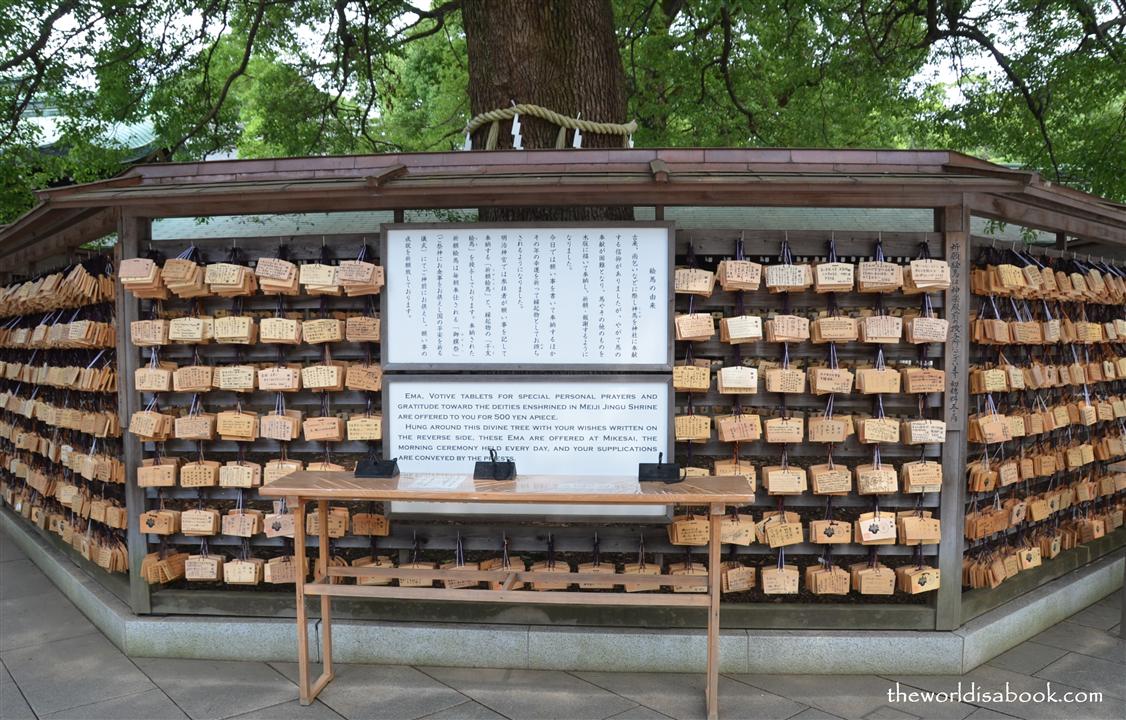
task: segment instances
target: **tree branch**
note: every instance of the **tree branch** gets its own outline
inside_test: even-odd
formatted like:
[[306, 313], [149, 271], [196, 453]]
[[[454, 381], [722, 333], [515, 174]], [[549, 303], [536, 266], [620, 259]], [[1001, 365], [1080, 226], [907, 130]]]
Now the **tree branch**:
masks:
[[267, 4], [265, 0], [259, 0], [254, 18], [248, 31], [245, 49], [239, 65], [227, 78], [216, 101], [212, 105], [206, 114], [194, 125], [192, 129], [169, 147], [167, 154], [171, 157], [192, 137], [207, 125], [220, 111], [235, 80], [245, 73], [253, 52], [254, 42], [262, 22]]
[[723, 31], [723, 44], [719, 64], [726, 91], [730, 100], [737, 110], [745, 117], [748, 129], [753, 136], [763, 142], [763, 139], [759, 132], [755, 115], [739, 98], [735, 90], [733, 79], [730, 72], [730, 60], [733, 44], [733, 36], [731, 18], [729, 6], [725, 0], [721, 7], [720, 23]]
[[62, 17], [76, 8], [78, 4], [77, 0], [65, 0], [43, 19], [40, 27], [39, 34], [35, 41], [22, 51], [6, 61], [0, 63], [0, 73], [18, 66], [29, 59], [39, 54], [46, 46], [54, 29], [54, 24]]

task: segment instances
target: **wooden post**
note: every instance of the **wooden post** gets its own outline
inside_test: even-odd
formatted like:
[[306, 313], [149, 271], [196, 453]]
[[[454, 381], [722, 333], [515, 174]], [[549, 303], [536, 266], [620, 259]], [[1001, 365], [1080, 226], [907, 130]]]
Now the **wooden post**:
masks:
[[[321, 614], [323, 634], [322, 639], [322, 661], [323, 669], [321, 682], [326, 683], [333, 678], [332, 655], [331, 614], [331, 595], [321, 595]], [[329, 569], [331, 558], [328, 541], [328, 500], [318, 500], [319, 562], [323, 572], [323, 582], [330, 582]]]
[[312, 702], [309, 693], [309, 657], [306, 602], [305, 593], [305, 579], [307, 575], [304, 501], [301, 497], [289, 498], [290, 510], [294, 517], [294, 541], [296, 569], [295, 591], [296, 595], [296, 621], [299, 674], [298, 684], [300, 705], [308, 705]]
[[[125, 497], [127, 517], [127, 544], [130, 568], [129, 585], [130, 607], [135, 614], [147, 614], [151, 612], [150, 587], [141, 574], [141, 563], [148, 552], [147, 537], [140, 532], [139, 517], [146, 509], [145, 490], [137, 485], [137, 469], [140, 465], [142, 456], [142, 444], [137, 436], [125, 430], [122, 434], [122, 458], [125, 468]], [[118, 380], [118, 413], [123, 426], [127, 426], [132, 415], [139, 407], [139, 398], [133, 387], [134, 374], [139, 365], [139, 351], [130, 343], [130, 322], [139, 319], [139, 300], [125, 293], [120, 281], [115, 286], [116, 330], [116, 368]], [[118, 222], [118, 241], [114, 250], [115, 267], [119, 267], [121, 260], [136, 257], [140, 254], [140, 248], [150, 240], [151, 219], [122, 214]]]
[[936, 214], [936, 229], [943, 234], [945, 256], [951, 268], [951, 286], [945, 296], [946, 316], [949, 322], [949, 334], [945, 349], [946, 382], [944, 412], [947, 433], [942, 452], [943, 478], [940, 502], [941, 538], [939, 549], [939, 568], [942, 580], [936, 599], [936, 630], [952, 630], [961, 625], [961, 574], [966, 488], [965, 468], [967, 451], [966, 426], [968, 403], [969, 328], [968, 324], [970, 249], [970, 206], [966, 195], [961, 204], [943, 208], [941, 215]]
[[710, 507], [710, 517], [708, 547], [708, 586], [709, 604], [707, 628], [706, 706], [709, 720], [715, 720], [718, 716], [719, 698], [718, 694], [719, 662], [720, 602], [721, 597], [720, 544], [721, 524], [724, 516], [725, 506], [713, 503]]

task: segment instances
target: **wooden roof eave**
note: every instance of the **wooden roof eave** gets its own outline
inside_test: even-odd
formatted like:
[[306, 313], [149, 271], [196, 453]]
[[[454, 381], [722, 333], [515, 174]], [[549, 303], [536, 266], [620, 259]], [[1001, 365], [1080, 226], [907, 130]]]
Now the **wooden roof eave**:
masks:
[[[793, 194], [819, 195], [826, 206], [841, 205], [836, 196], [847, 188], [849, 199], [871, 195], [874, 202], [895, 202], [889, 191], [899, 191], [911, 196], [912, 206], [931, 206], [943, 204], [927, 197], [928, 193], [997, 192], [1017, 190], [1019, 184], [1007, 179], [940, 175], [844, 175], [829, 173], [784, 174], [780, 173], [677, 173], [667, 182], [656, 182], [649, 173], [584, 173], [463, 175], [441, 174], [404, 176], [374, 188], [361, 177], [287, 181], [227, 182], [186, 185], [150, 185], [94, 190], [51, 200], [58, 207], [119, 206], [133, 208], [185, 204], [184, 212], [166, 214], [192, 214], [209, 202], [226, 213], [233, 202], [240, 205], [239, 213], [259, 212], [255, 204], [283, 196], [292, 201], [321, 201], [321, 210], [351, 209], [357, 199], [364, 207], [465, 207], [477, 204], [552, 204], [587, 201], [580, 196], [595, 192], [602, 204], [719, 204], [724, 201], [742, 205], [760, 202], [777, 205], [809, 203], [786, 201]], [[560, 198], [558, 192], [565, 188], [569, 198]], [[461, 198], [451, 206], [449, 198]], [[782, 195], [771, 199], [774, 190]]]

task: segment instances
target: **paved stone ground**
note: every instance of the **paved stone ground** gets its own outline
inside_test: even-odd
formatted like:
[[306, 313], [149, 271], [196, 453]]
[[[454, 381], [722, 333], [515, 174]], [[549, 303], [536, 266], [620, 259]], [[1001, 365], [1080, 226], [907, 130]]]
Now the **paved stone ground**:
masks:
[[[295, 664], [126, 658], [52, 584], [12, 542], [0, 534], [0, 720], [45, 719], [105, 720], [220, 719], [407, 720], [585, 719], [648, 720], [703, 718], [702, 675], [533, 671], [429, 667], [344, 665], [314, 705], [302, 708], [297, 701]], [[720, 679], [722, 718], [909, 720], [913, 718], [993, 719], [998, 718], [1126, 718], [1126, 656], [1119, 623], [1121, 594], [1116, 593], [964, 676], [860, 676], [728, 675]], [[1102, 703], [1035, 704], [1014, 702], [932, 703], [888, 700], [898, 681], [902, 691], [944, 691], [974, 683], [988, 691], [1042, 692], [1049, 681], [1057, 693], [1080, 690], [1104, 692]]]

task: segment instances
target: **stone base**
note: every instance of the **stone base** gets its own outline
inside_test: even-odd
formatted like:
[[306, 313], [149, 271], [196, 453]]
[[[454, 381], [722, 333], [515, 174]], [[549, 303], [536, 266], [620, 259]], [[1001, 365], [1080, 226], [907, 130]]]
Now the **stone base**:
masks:
[[[952, 632], [900, 631], [841, 631], [723, 630], [721, 637], [721, 671], [734, 673], [817, 674], [963, 674], [1121, 588], [1126, 560], [1121, 550], [1040, 587], [982, 615]], [[334, 658], [337, 662], [594, 671], [703, 672], [705, 664], [704, 631], [502, 625], [371, 622], [340, 620], [333, 623]], [[140, 617], [25, 525], [0, 510], [0, 526], [80, 610], [121, 650], [130, 656], [263, 661], [295, 661], [296, 631], [293, 620], [196, 616]], [[312, 649], [319, 653], [320, 622], [312, 622], [308, 629]]]

